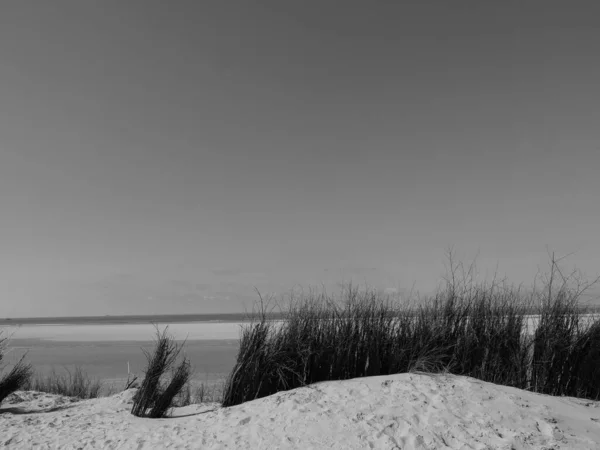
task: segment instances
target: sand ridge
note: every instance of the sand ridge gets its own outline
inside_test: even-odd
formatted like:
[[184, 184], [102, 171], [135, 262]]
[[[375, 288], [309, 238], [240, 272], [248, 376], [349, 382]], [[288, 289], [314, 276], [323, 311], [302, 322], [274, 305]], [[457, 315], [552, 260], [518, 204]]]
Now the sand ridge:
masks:
[[216, 404], [193, 405], [174, 409], [172, 418], [155, 420], [135, 417], [129, 413], [134, 389], [105, 398], [79, 401], [47, 394], [18, 391], [0, 406], [0, 445], [12, 449], [82, 449], [95, 448], [118, 449], [146, 449], [165, 448], [188, 449], [491, 449], [521, 450], [600, 449], [600, 402], [564, 397], [551, 397], [459, 376], [412, 373], [325, 382], [277, 394], [230, 408], [223, 408]]

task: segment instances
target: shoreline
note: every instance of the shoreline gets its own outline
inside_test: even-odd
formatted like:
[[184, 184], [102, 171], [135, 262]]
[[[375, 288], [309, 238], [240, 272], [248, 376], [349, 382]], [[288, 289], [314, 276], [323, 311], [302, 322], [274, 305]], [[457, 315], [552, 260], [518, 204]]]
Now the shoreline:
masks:
[[[76, 325], [124, 325], [147, 324], [182, 324], [201, 323], [205, 324], [214, 323], [245, 323], [260, 319], [260, 315], [246, 312], [237, 313], [182, 314], [133, 315], [76, 316], [40, 317], [34, 317], [0, 318], [0, 327], [30, 325], [59, 325], [63, 326]], [[600, 305], [580, 305], [582, 315], [600, 315]], [[269, 320], [280, 320], [287, 316], [287, 312], [273, 312], [266, 314]], [[536, 316], [535, 311], [527, 311], [524, 316]]]
[[[20, 324], [11, 322], [0, 326], [7, 330], [13, 335], [13, 339], [36, 339], [45, 341], [81, 343], [86, 342], [103, 342], [130, 341], [147, 342], [152, 341], [156, 333], [156, 328], [168, 327], [169, 332], [175, 341], [239, 340], [243, 327], [252, 324], [250, 319], [242, 320], [237, 316], [237, 320], [187, 321], [143, 321], [138, 322], [96, 323], [92, 322], [82, 323], [26, 323]], [[530, 334], [536, 329], [541, 316], [524, 314], [526, 334]], [[581, 324], [588, 326], [598, 320], [600, 316], [596, 313], [580, 315]], [[283, 318], [271, 317], [267, 320], [277, 326], [285, 322]], [[181, 315], [180, 320], [190, 317]], [[335, 320], [329, 318], [321, 320]]]
[[[0, 318], [0, 326], [37, 325], [118, 325], [145, 324], [196, 323], [214, 323], [243, 322], [250, 321], [253, 315], [245, 313], [227, 313], [225, 314], [180, 314], [170, 315], [166, 314], [158, 315], [122, 315], [114, 316], [110, 315], [100, 316], [47, 317], [15, 318]], [[274, 314], [269, 317], [279, 317], [279, 314]]]

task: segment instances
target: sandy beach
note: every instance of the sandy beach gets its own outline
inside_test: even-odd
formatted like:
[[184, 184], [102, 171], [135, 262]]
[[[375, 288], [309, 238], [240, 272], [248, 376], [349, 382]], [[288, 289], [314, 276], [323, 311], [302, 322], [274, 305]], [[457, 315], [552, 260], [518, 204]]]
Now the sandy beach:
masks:
[[79, 401], [53, 395], [28, 392], [15, 392], [0, 408], [0, 446], [12, 449], [157, 449], [357, 449], [472, 449], [539, 450], [596, 449], [600, 447], [600, 403], [573, 398], [545, 396], [460, 376], [418, 374], [414, 373], [319, 383], [224, 409], [217, 404], [195, 405], [174, 409], [171, 419], [136, 418], [130, 414], [133, 389], [107, 398]]

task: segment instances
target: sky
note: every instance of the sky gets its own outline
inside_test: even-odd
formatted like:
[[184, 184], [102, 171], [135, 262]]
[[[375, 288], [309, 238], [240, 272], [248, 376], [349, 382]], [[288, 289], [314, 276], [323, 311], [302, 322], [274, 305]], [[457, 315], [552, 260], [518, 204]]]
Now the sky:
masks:
[[237, 312], [253, 305], [256, 290], [280, 295], [294, 288], [320, 286], [330, 290], [348, 281], [389, 290], [431, 292], [445, 273], [446, 251], [453, 247], [457, 259], [468, 263], [476, 257], [481, 277], [495, 272], [515, 283], [527, 283], [548, 267], [548, 253], [572, 254], [564, 263], [579, 269], [590, 279], [600, 275], [600, 176], [600, 35], [598, 2], [564, 1], [267, 1], [35, 1], [15, 0], [0, 4], [0, 317]]

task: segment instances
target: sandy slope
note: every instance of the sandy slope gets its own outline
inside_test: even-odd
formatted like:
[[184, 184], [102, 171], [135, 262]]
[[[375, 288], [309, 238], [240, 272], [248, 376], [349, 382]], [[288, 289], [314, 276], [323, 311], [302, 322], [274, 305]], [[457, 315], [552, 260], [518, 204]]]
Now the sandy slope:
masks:
[[197, 405], [175, 409], [173, 418], [156, 420], [135, 418], [130, 413], [132, 390], [107, 398], [75, 402], [58, 396], [29, 392], [19, 392], [3, 403], [0, 413], [0, 445], [13, 449], [48, 448], [72, 449], [91, 448], [153, 449], [162, 448], [235, 449], [395, 449], [600, 449], [600, 403], [571, 398], [549, 397], [483, 382], [470, 378], [447, 375], [402, 374], [323, 383], [282, 393], [227, 409], [214, 405]]

